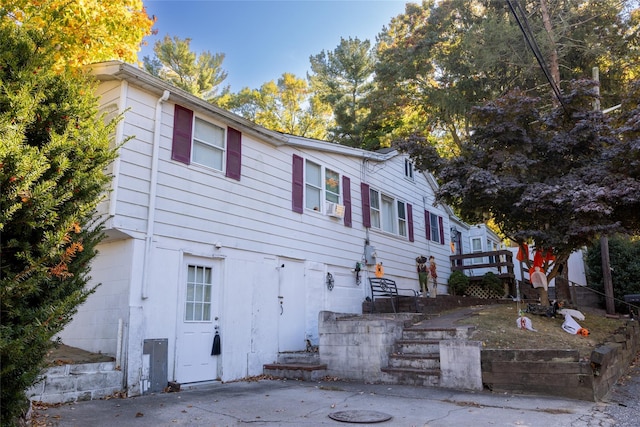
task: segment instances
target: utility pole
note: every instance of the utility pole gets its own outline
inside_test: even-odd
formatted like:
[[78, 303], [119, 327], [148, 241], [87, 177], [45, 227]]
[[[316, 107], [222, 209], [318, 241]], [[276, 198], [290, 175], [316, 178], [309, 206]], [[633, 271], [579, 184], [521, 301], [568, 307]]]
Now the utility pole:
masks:
[[[609, 252], [608, 237], [605, 233], [600, 237], [601, 259], [605, 300], [606, 313], [610, 315], [615, 314], [615, 309], [613, 288]], [[599, 86], [599, 71], [598, 67], [593, 67], [592, 72], [593, 80], [598, 83], [596, 87], [597, 95], [600, 95]], [[600, 109], [600, 100], [596, 99], [594, 103], [594, 110], [599, 111]]]

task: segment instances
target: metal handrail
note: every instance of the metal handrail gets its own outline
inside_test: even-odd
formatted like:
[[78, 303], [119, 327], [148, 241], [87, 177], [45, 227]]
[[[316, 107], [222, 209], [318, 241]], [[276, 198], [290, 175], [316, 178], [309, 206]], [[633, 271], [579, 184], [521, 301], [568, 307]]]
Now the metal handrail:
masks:
[[[632, 313], [631, 307], [632, 309], [632, 307], [636, 309], [636, 313], [640, 313], [640, 306], [633, 304], [615, 297], [612, 297], [614, 301], [627, 305], [629, 307], [629, 311]], [[580, 286], [585, 289], [589, 291], [604, 297], [607, 298], [608, 296], [604, 293], [596, 290], [587, 286], [581, 285], [576, 283], [572, 281], [569, 281], [569, 283], [574, 285]]]

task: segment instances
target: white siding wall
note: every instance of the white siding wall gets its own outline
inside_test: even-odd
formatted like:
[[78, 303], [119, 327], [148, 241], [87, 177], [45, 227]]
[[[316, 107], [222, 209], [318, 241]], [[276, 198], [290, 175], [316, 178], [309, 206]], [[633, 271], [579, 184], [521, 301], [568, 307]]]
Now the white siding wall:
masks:
[[94, 294], [90, 296], [86, 303], [80, 306], [74, 319], [59, 335], [65, 344], [96, 352], [100, 352], [116, 357], [118, 326], [120, 319], [126, 327], [128, 317], [129, 293], [131, 278], [131, 260], [133, 256], [133, 246], [131, 240], [120, 240], [98, 245], [99, 256], [92, 262], [91, 276], [93, 285], [100, 284]]
[[[288, 145], [278, 147], [242, 133], [242, 176], [240, 181], [226, 178], [223, 173], [196, 164], [188, 165], [171, 160], [174, 103], [170, 100], [162, 104], [160, 144], [155, 199], [151, 199], [152, 159], [157, 97], [132, 85], [121, 86], [107, 81], [102, 87], [103, 102], [112, 104], [122, 92], [127, 94], [126, 102], [120, 102], [121, 109], [128, 109], [120, 129], [124, 137], [132, 137], [120, 151], [116, 191], [109, 203], [115, 203], [115, 217], [109, 222], [110, 226], [134, 238], [101, 245], [101, 254], [95, 263], [94, 279], [105, 284], [78, 313], [77, 320], [64, 332], [65, 341], [95, 351], [115, 350], [113, 322], [122, 317], [128, 320], [126, 345], [128, 353], [127, 380], [134, 394], [140, 380], [142, 343], [144, 339], [168, 338], [169, 342], [169, 379], [176, 356], [178, 315], [182, 302], [178, 296], [185, 256], [223, 259], [223, 284], [219, 322], [223, 351], [219, 361], [222, 381], [262, 373], [262, 364], [276, 361], [278, 349], [276, 326], [280, 316], [278, 261], [287, 257], [304, 263], [304, 298], [305, 310], [304, 329], [306, 336], [316, 345], [318, 317], [320, 310], [360, 313], [363, 300], [369, 294], [367, 276], [373, 274], [374, 266], [365, 266], [358, 285], [353, 270], [357, 262], [362, 262], [366, 239], [376, 249], [378, 262], [383, 262], [386, 276], [396, 279], [400, 287], [418, 289], [415, 258], [420, 255], [435, 255], [438, 265], [439, 283], [445, 284], [449, 274], [450, 237], [448, 212], [441, 206], [433, 206], [433, 192], [423, 174], [415, 173], [413, 182], [404, 178], [404, 157], [396, 156], [384, 162], [362, 161], [361, 157], [332, 153]], [[306, 209], [303, 214], [292, 212], [292, 158], [294, 154], [350, 177], [353, 227], [345, 227], [343, 221]], [[415, 242], [380, 230], [363, 228], [361, 185], [363, 181], [382, 193], [412, 205]], [[426, 240], [424, 209], [443, 217], [444, 244]], [[196, 112], [198, 116], [226, 129], [226, 123]], [[332, 291], [326, 287], [327, 272], [336, 280]], [[96, 319], [91, 329], [85, 328], [92, 317]], [[146, 221], [150, 216], [156, 219], [150, 228]], [[107, 297], [115, 299], [105, 306]]]

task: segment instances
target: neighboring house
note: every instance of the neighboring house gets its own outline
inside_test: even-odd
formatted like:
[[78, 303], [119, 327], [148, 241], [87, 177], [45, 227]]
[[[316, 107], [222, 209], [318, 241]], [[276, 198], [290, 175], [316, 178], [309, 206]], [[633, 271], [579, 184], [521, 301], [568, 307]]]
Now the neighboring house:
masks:
[[[587, 286], [586, 273], [586, 268], [584, 258], [584, 251], [582, 249], [572, 252], [568, 260], [567, 267], [568, 279], [572, 286]], [[524, 269], [521, 269], [521, 263], [516, 260], [516, 256], [518, 252], [518, 246], [507, 248], [513, 253], [514, 267], [514, 273], [517, 279], [529, 281], [530, 280], [528, 268], [524, 264]], [[549, 286], [554, 287], [555, 285], [555, 278], [550, 281]], [[529, 255], [532, 262], [533, 260], [533, 251], [530, 251]]]
[[[479, 253], [496, 251], [506, 249], [499, 236], [484, 224], [476, 224], [468, 228], [469, 250], [462, 253]], [[465, 260], [465, 265], [485, 265], [489, 263], [495, 263], [501, 261], [492, 256], [481, 256]], [[481, 276], [490, 271], [496, 273], [495, 268], [488, 268], [472, 268], [465, 270], [468, 275], [475, 276]]]
[[[418, 289], [415, 259], [418, 255], [435, 255], [441, 285], [449, 277], [453, 226], [460, 242], [468, 242], [468, 229], [446, 206], [434, 205], [435, 180], [429, 175], [415, 172], [409, 158], [393, 150], [373, 152], [272, 132], [165, 83], [135, 67], [118, 62], [107, 62], [93, 65], [92, 72], [98, 79], [102, 110], [109, 115], [124, 113], [124, 118], [117, 127], [116, 141], [128, 139], [119, 149], [119, 158], [112, 166], [113, 188], [99, 209], [106, 218], [107, 239], [98, 246], [99, 253], [92, 263], [92, 284], [101, 284], [60, 335], [65, 344], [115, 356], [120, 359], [129, 396], [153, 391], [151, 377], [186, 383], [217, 380], [228, 381], [263, 373], [263, 364], [275, 362], [279, 352], [304, 350], [308, 341], [318, 344], [318, 312], [362, 313], [362, 303], [369, 294], [367, 278], [381, 262], [386, 276], [397, 281], [399, 287]], [[220, 336], [220, 354], [211, 355], [215, 332]]]

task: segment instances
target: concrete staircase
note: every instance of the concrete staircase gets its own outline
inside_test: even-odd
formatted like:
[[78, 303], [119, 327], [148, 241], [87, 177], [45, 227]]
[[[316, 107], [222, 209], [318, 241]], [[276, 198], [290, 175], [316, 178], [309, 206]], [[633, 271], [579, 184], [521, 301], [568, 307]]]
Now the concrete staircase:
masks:
[[317, 352], [285, 352], [278, 355], [277, 363], [263, 365], [263, 371], [264, 375], [268, 375], [275, 378], [280, 378], [301, 380], [308, 381], [316, 381], [321, 379], [327, 375], [327, 364], [320, 364], [319, 353]]
[[470, 327], [445, 328], [424, 326], [420, 323], [403, 329], [402, 338], [396, 341], [394, 352], [389, 355], [388, 367], [382, 368], [383, 375], [383, 382], [391, 384], [399, 384], [419, 386], [440, 386], [441, 377], [440, 360], [440, 344], [441, 340], [464, 339], [468, 337]]

